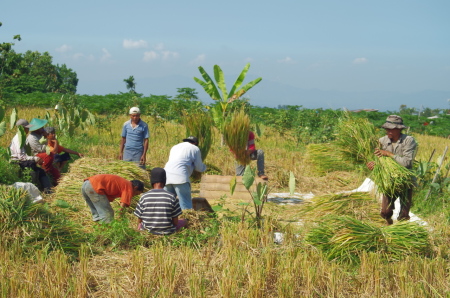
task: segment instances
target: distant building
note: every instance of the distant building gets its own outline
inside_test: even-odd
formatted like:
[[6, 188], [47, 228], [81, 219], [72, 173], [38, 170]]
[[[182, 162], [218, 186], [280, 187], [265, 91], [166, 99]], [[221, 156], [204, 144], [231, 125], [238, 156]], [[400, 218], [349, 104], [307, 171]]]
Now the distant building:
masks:
[[367, 112], [376, 112], [379, 110], [377, 109], [359, 109], [355, 110], [351, 110], [351, 112], [355, 112], [356, 113], [364, 111]]

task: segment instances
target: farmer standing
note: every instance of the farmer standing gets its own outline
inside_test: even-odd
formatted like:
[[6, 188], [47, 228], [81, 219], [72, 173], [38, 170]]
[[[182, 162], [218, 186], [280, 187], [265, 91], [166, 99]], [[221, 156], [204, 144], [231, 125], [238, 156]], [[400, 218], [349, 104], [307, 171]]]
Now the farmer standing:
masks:
[[180, 143], [172, 147], [170, 151], [169, 159], [164, 168], [167, 176], [167, 181], [164, 189], [178, 196], [180, 204], [182, 210], [187, 209], [192, 209], [192, 201], [191, 194], [190, 177], [194, 170], [201, 172], [206, 171], [206, 165], [202, 162], [201, 152], [198, 146], [198, 139], [194, 136], [189, 136]]
[[110, 203], [111, 202], [120, 197], [121, 212], [126, 207], [130, 206], [132, 197], [133, 197], [142, 193], [144, 189], [144, 183], [138, 180], [133, 180], [129, 181], [117, 175], [105, 174], [98, 174], [85, 179], [81, 189], [83, 197], [91, 210], [93, 221], [102, 221], [100, 222], [108, 223], [112, 221], [114, 217], [114, 211]]
[[146, 230], [153, 234], [160, 235], [166, 235], [174, 233], [186, 225], [186, 219], [179, 219], [179, 217], [182, 213], [178, 200], [175, 195], [163, 189], [166, 183], [166, 171], [162, 168], [152, 168], [150, 175], [152, 189], [142, 195], [138, 203], [134, 212], [134, 215], [138, 217], [138, 229]]
[[[249, 156], [251, 160], [256, 160], [257, 162], [257, 167], [258, 175], [261, 179], [266, 180], [268, 180], [268, 176], [265, 175], [265, 170], [264, 151], [260, 149], [256, 150], [255, 141], [255, 136], [253, 132], [249, 130], [249, 136], [247, 146], [247, 153]], [[236, 165], [236, 175], [239, 176], [243, 176], [245, 169], [245, 165], [237, 164]]]
[[[394, 159], [399, 164], [411, 170], [416, 152], [417, 144], [413, 137], [402, 133], [402, 129], [406, 128], [401, 117], [396, 115], [390, 115], [382, 126], [386, 131], [386, 136], [379, 139], [380, 146], [382, 147], [375, 150], [375, 155], [379, 157], [386, 156]], [[392, 216], [395, 208], [394, 203], [398, 196], [401, 208], [399, 213], [398, 220], [409, 220], [410, 218], [409, 213], [412, 202], [413, 187], [405, 189], [391, 197], [387, 196], [386, 194], [382, 194], [381, 216], [385, 219], [388, 225], [393, 224]], [[376, 162], [372, 161], [366, 164], [370, 170], [373, 170]]]
[[120, 144], [120, 150], [119, 159], [126, 161], [132, 161], [139, 165], [139, 167], [145, 169], [146, 159], [146, 155], [148, 148], [149, 131], [148, 126], [140, 117], [140, 109], [137, 107], [132, 107], [129, 111], [130, 119], [124, 123], [122, 130], [122, 138]]

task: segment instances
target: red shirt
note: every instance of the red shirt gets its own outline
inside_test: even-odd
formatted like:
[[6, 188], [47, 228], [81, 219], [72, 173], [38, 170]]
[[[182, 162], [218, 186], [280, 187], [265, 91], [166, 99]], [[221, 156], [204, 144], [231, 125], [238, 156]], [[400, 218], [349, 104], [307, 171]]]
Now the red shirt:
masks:
[[251, 131], [249, 131], [249, 135], [247, 147], [247, 150], [251, 150], [252, 151], [256, 150], [255, 143], [255, 136], [253, 132]]
[[116, 198], [120, 197], [122, 199], [119, 201], [130, 207], [131, 199], [133, 196], [133, 189], [131, 181], [129, 181], [119, 176], [110, 174], [99, 174], [86, 179], [83, 181], [89, 180], [94, 190], [99, 194], [106, 195], [109, 201], [112, 202]]

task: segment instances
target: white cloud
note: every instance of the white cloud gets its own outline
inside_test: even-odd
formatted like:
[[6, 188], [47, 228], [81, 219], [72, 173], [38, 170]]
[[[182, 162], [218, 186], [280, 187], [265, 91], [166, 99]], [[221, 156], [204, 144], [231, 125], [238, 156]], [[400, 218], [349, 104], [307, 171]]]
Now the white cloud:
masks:
[[100, 59], [101, 62], [105, 62], [109, 61], [112, 56], [106, 48], [102, 48], [103, 55], [102, 56]]
[[154, 46], [155, 51], [156, 50], [159, 51], [163, 51], [165, 48], [163, 43], [160, 43]]
[[286, 56], [288, 57], [283, 58], [285, 59], [278, 60], [279, 63], [284, 63], [291, 64], [296, 62], [292, 59], [293, 58]]
[[159, 55], [154, 51], [146, 51], [148, 52], [144, 52], [144, 54], [143, 61], [148, 62], [152, 61], [153, 60], [158, 59]]
[[353, 60], [353, 64], [363, 64], [368, 62], [368, 59], [366, 58], [356, 58]]
[[57, 52], [63, 53], [68, 52], [72, 50], [72, 47], [66, 44], [63, 44], [61, 47], [57, 48], [56, 49]]
[[199, 54], [196, 58], [189, 62], [190, 65], [195, 65], [197, 66], [205, 62], [206, 58], [206, 55], [204, 54]]
[[94, 61], [95, 59], [94, 55], [91, 54], [87, 55], [86, 55], [82, 53], [76, 53], [72, 55], [72, 57], [74, 60], [78, 60], [82, 59], [90, 61]]
[[162, 58], [162, 60], [164, 60], [177, 59], [179, 57], [179, 53], [170, 51], [163, 51], [161, 52]]
[[123, 47], [126, 49], [134, 49], [145, 48], [148, 46], [146, 41], [142, 40], [133, 41], [132, 39], [124, 39], [123, 42]]

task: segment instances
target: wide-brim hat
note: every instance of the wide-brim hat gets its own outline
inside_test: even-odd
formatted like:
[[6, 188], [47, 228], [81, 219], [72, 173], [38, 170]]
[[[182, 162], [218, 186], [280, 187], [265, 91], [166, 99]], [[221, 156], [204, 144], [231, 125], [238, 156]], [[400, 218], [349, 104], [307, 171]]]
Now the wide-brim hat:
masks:
[[187, 138], [183, 139], [183, 142], [189, 142], [193, 144], [198, 144], [198, 138], [194, 136], [190, 136]]
[[407, 127], [403, 124], [403, 118], [397, 115], [391, 115], [387, 117], [386, 122], [380, 127], [387, 129], [396, 129], [394, 128], [403, 129]]
[[33, 118], [30, 123], [31, 127], [28, 129], [31, 131], [35, 131], [45, 126], [48, 122], [47, 120], [43, 119]]

